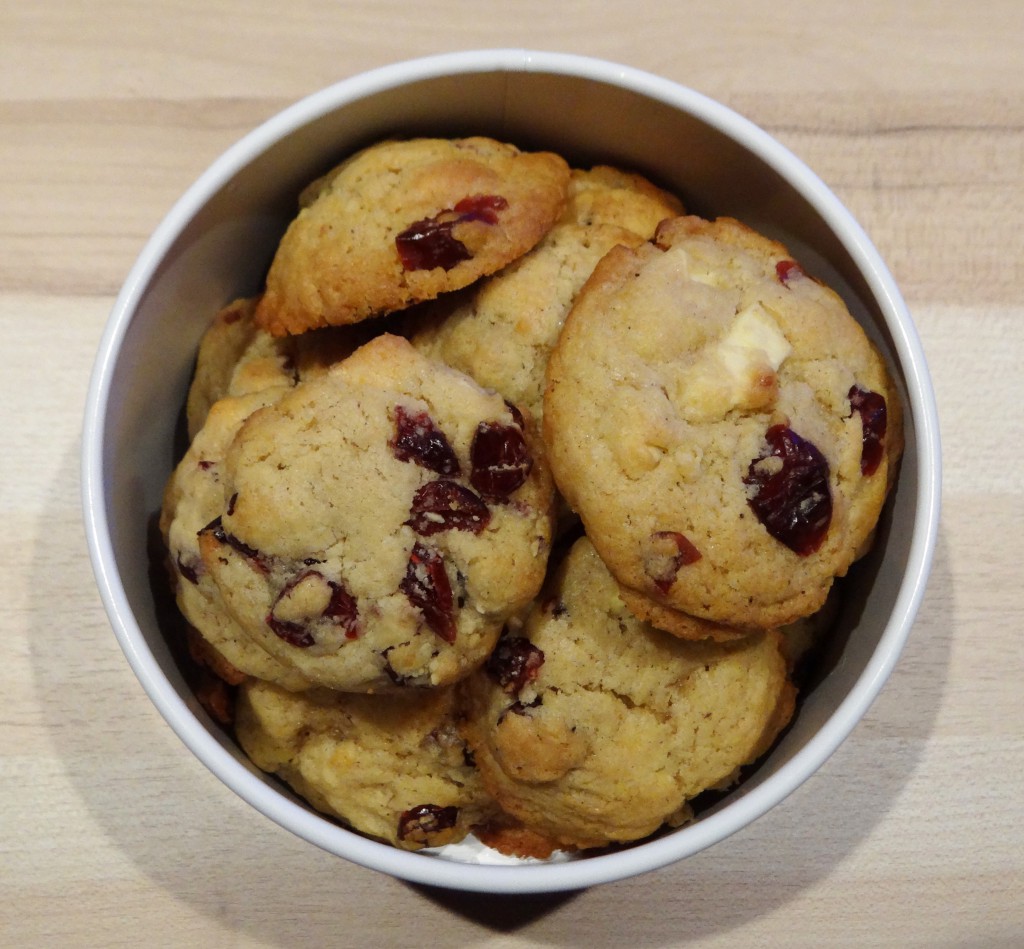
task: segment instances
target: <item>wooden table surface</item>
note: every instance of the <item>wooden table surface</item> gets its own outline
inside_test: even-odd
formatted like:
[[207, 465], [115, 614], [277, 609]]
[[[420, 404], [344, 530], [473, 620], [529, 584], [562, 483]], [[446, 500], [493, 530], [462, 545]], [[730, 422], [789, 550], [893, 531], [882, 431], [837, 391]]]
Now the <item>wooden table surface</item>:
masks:
[[[985, 946], [1024, 946], [1024, 621], [1021, 544], [1024, 530], [1024, 61], [1024, 6], [1019, 0], [816, 2], [609, 0], [602, 2], [407, 0], [150, 0], [0, 0], [0, 331], [2, 335], [0, 493], [0, 946]], [[866, 718], [817, 776], [755, 825], [678, 866], [573, 895], [514, 899], [430, 892], [348, 864], [294, 838], [240, 801], [190, 755], [150, 704], [119, 650], [92, 581], [79, 505], [80, 422], [91, 362], [114, 296], [144, 242], [175, 199], [222, 150], [292, 100], [362, 70], [430, 52], [521, 45], [598, 56], [659, 73], [717, 98], [767, 128], [814, 168], [858, 217], [889, 263], [918, 324], [937, 388], [945, 455], [943, 523], [930, 585], [905, 654]]]

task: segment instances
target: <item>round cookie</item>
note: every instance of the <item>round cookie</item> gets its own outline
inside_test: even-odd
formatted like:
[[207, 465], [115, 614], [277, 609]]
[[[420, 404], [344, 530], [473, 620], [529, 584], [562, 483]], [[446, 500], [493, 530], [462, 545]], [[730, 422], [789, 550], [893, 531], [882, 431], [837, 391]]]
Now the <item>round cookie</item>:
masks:
[[223, 679], [237, 681], [237, 673], [254, 676], [294, 689], [307, 688], [311, 683], [292, 666], [280, 663], [248, 636], [228, 611], [217, 587], [202, 561], [199, 548], [199, 533], [219, 515], [223, 507], [224, 456], [243, 422], [254, 412], [277, 401], [288, 389], [278, 385], [244, 395], [219, 399], [209, 409], [203, 424], [172, 474], [165, 489], [160, 518], [160, 529], [166, 551], [173, 590], [179, 610], [207, 647], [202, 660]]
[[587, 848], [640, 839], [666, 824], [677, 825], [692, 817], [687, 802], [706, 789], [723, 789], [736, 782], [741, 768], [764, 754], [793, 713], [795, 695], [776, 633], [755, 634], [733, 644], [682, 641], [635, 619], [618, 596], [617, 586], [586, 537], [578, 540], [527, 618], [521, 634], [503, 636], [488, 664], [459, 686], [466, 698], [465, 733], [486, 787], [501, 807], [529, 828], [565, 846]]
[[469, 374], [484, 387], [493, 388], [539, 420], [542, 413], [545, 367], [549, 355], [577, 293], [605, 253], [618, 244], [634, 247], [651, 237], [660, 221], [680, 211], [679, 202], [641, 177], [603, 166], [588, 171], [572, 170], [568, 205], [563, 218], [532, 251], [500, 272], [474, 285], [465, 295], [440, 300], [411, 340], [417, 349]]
[[514, 146], [481, 137], [448, 140], [424, 138], [380, 143], [360, 151], [306, 191], [300, 211], [280, 243], [267, 276], [266, 291], [257, 309], [257, 323], [275, 335], [300, 333], [319, 326], [353, 323], [464, 287], [510, 263], [534, 246], [558, 218], [565, 204], [570, 169], [561, 157], [547, 152], [524, 153]]
[[655, 242], [638, 249], [616, 248], [601, 261], [570, 313], [549, 362], [544, 408], [544, 442], [558, 488], [581, 517], [595, 547], [619, 583], [633, 594], [631, 606], [676, 635], [692, 636], [692, 617], [739, 628], [768, 629], [787, 624], [822, 607], [832, 583], [864, 551], [879, 517], [902, 447], [900, 402], [881, 356], [835, 293], [805, 274], [784, 248], [735, 221], [678, 217], [660, 225]]
[[240, 686], [236, 709], [235, 731], [241, 746], [258, 767], [281, 778], [319, 811], [336, 817], [354, 829], [410, 851], [457, 842], [495, 811], [470, 760], [456, 725], [457, 712], [451, 688], [382, 696], [347, 694], [318, 689], [296, 695], [266, 683], [251, 680]]
[[247, 418], [227, 451], [219, 515], [199, 536], [203, 562], [234, 619], [259, 646], [315, 683], [340, 690], [373, 691], [409, 685], [437, 686], [458, 680], [486, 659], [506, 619], [529, 602], [542, 584], [551, 537], [552, 484], [520, 413], [461, 373], [419, 355], [404, 338], [380, 335], [334, 368], [287, 391], [280, 400]]

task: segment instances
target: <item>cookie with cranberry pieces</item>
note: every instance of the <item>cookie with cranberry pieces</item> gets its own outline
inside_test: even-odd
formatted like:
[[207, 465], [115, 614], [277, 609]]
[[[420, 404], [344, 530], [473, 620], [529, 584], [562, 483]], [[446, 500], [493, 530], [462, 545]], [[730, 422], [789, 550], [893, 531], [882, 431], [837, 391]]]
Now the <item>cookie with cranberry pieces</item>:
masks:
[[868, 546], [895, 473], [902, 446], [900, 399], [881, 355], [838, 295], [805, 272], [783, 246], [728, 218], [712, 222], [686, 215], [660, 224], [655, 241], [638, 249], [617, 248], [605, 256], [578, 297], [549, 361], [544, 407], [544, 437], [556, 486], [581, 517], [593, 544], [641, 616], [682, 636], [702, 635], [700, 622], [749, 629], [776, 628], [819, 610], [832, 584]]
[[277, 775], [312, 806], [362, 833], [409, 851], [458, 842], [496, 810], [480, 781], [456, 725], [457, 710], [451, 688], [418, 691], [395, 695], [361, 695], [321, 689], [296, 694], [256, 680], [241, 685], [236, 705], [235, 729], [240, 745], [259, 768]]
[[506, 619], [529, 603], [543, 582], [551, 536], [552, 484], [532, 432], [517, 409], [455, 370], [421, 356], [402, 338], [383, 334], [328, 371], [299, 384], [245, 421], [226, 453], [219, 514], [199, 535], [202, 561], [232, 616], [254, 641], [281, 662], [319, 685], [352, 692], [448, 684], [466, 675], [488, 656]]
[[548, 152], [525, 152], [512, 145], [482, 137], [454, 139], [428, 138], [382, 142], [360, 151], [305, 191], [299, 213], [287, 229], [270, 266], [264, 294], [257, 309], [257, 323], [275, 335], [300, 333], [321, 326], [353, 323], [455, 290], [503, 267], [533, 247], [559, 217], [565, 205], [570, 170], [563, 158]]
[[458, 687], [466, 699], [465, 733], [486, 788], [506, 813], [561, 847], [591, 848], [641, 839], [666, 824], [677, 826], [691, 818], [690, 800], [707, 789], [726, 789], [738, 780], [740, 769], [765, 753], [793, 714], [795, 697], [777, 633], [757, 633], [731, 644], [685, 641], [639, 621], [625, 607], [615, 582], [585, 537], [574, 545], [517, 634], [503, 636], [488, 664]]

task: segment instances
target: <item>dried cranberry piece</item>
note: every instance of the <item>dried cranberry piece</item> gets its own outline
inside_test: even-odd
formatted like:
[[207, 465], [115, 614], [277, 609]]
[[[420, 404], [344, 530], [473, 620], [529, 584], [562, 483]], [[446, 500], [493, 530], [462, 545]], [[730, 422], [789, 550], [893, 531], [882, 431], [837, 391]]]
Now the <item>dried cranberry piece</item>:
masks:
[[861, 471], [864, 476], [870, 476], [876, 472], [884, 456], [884, 440], [887, 428], [887, 407], [885, 398], [881, 394], [853, 385], [848, 393], [852, 410], [860, 414], [862, 425], [862, 444]]
[[281, 590], [266, 620], [268, 626], [283, 640], [301, 648], [307, 648], [315, 643], [315, 638], [305, 625], [297, 622], [282, 620], [276, 616], [274, 611], [278, 603], [292, 592], [297, 586], [311, 577], [317, 577], [328, 585], [331, 591], [331, 596], [321, 615], [344, 629], [346, 638], [355, 640], [359, 632], [357, 603], [340, 582], [328, 579], [317, 571], [306, 570], [291, 579]]
[[[765, 436], [769, 447], [768, 452], [751, 462], [744, 483], [754, 487], [755, 491], [748, 503], [770, 535], [801, 556], [807, 556], [819, 548], [827, 533], [831, 521], [832, 509], [828, 463], [817, 447], [780, 423], [768, 429]], [[765, 465], [766, 458], [778, 458], [782, 465]]]
[[435, 549], [417, 542], [413, 547], [407, 567], [406, 574], [399, 587], [413, 605], [422, 612], [425, 622], [440, 638], [452, 644], [456, 638], [456, 626], [453, 613], [454, 600], [450, 582], [441, 556]]
[[397, 835], [399, 840], [410, 840], [420, 843], [427, 843], [429, 836], [455, 826], [460, 811], [454, 806], [440, 806], [432, 804], [421, 804], [403, 812], [399, 817]]
[[328, 605], [324, 611], [323, 616], [344, 629], [346, 638], [355, 640], [359, 635], [358, 610], [356, 602], [341, 583], [331, 580], [327, 580], [332, 592]]
[[517, 695], [525, 685], [536, 679], [544, 662], [544, 652], [524, 637], [505, 636], [501, 638], [485, 665], [486, 672], [501, 686], [503, 691], [510, 695]]
[[471, 259], [471, 254], [465, 244], [453, 236], [452, 231], [455, 224], [459, 221], [458, 217], [442, 218], [438, 217], [419, 220], [396, 236], [396, 245], [403, 269], [407, 271], [428, 270], [440, 267], [447, 271], [464, 261]]
[[697, 547], [682, 533], [675, 531], [658, 531], [652, 533], [648, 547], [645, 553], [645, 568], [659, 591], [664, 594], [668, 592], [674, 582], [681, 567], [693, 564], [700, 560], [702, 556]]
[[492, 500], [505, 500], [527, 480], [533, 462], [521, 428], [496, 422], [481, 422], [478, 426], [470, 450], [471, 469], [470, 482], [485, 499]]
[[506, 199], [498, 195], [475, 195], [462, 199], [456, 203], [453, 209], [459, 215], [462, 221], [478, 220], [491, 225], [498, 223], [500, 211], [507, 209], [508, 203]]
[[805, 276], [805, 272], [798, 262], [787, 259], [776, 262], [776, 273], [780, 282], [787, 286], [790, 281]]
[[469, 531], [478, 534], [490, 523], [491, 513], [485, 502], [471, 490], [453, 481], [441, 479], [427, 483], [417, 490], [413, 497], [409, 519], [405, 523], [423, 537], [451, 529]]
[[504, 198], [494, 195], [478, 195], [462, 199], [450, 210], [445, 210], [434, 216], [417, 221], [398, 234], [395, 241], [400, 260], [404, 269], [408, 271], [441, 268], [447, 271], [473, 256], [464, 243], [454, 236], [453, 229], [458, 224], [470, 221], [479, 221], [491, 225], [498, 222], [498, 212], [509, 206]]
[[426, 412], [409, 413], [401, 406], [397, 406], [395, 412], [395, 436], [390, 443], [395, 457], [404, 462], [412, 462], [422, 467], [443, 475], [458, 475], [461, 469], [457, 458], [447, 438]]
[[223, 527], [221, 518], [217, 517], [209, 524], [200, 530], [198, 534], [211, 533], [215, 540], [219, 543], [230, 547], [250, 561], [255, 569], [264, 574], [270, 571], [262, 554], [256, 549], [246, 544], [234, 535], [226, 531]]
[[301, 624], [289, 621], [284, 621], [276, 618], [271, 611], [266, 618], [265, 622], [278, 637], [291, 645], [300, 648], [307, 648], [315, 644], [315, 640], [308, 628]]

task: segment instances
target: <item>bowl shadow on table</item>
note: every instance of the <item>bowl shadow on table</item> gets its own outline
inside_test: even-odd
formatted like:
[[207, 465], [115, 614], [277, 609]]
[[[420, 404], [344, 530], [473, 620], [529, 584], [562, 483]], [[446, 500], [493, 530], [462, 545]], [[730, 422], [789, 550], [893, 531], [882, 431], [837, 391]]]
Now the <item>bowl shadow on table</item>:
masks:
[[[79, 632], [57, 624], [39, 630], [30, 643], [36, 692], [54, 747], [64, 762], [68, 780], [104, 834], [147, 877], [176, 900], [222, 924], [280, 946], [335, 944], [338, 918], [328, 911], [307, 918], [296, 942], [296, 889], [281, 887], [281, 879], [309, 879], [310, 905], [344, 905], [352, 899], [354, 883], [368, 893], [386, 887], [391, 913], [420, 914], [429, 926], [431, 906], [447, 918], [454, 913], [468, 928], [448, 935], [475, 943], [481, 928], [499, 933], [528, 931], [532, 940], [551, 945], [577, 945], [599, 929], [603, 941], [667, 945], [733, 929], [784, 904], [825, 877], [872, 832], [915, 769], [914, 742], [886, 769], [875, 757], [858, 764], [857, 754], [874, 755], [847, 744], [839, 753], [855, 759], [844, 764], [872, 784], [872, 795], [852, 795], [853, 809], [837, 801], [831, 782], [814, 779], [751, 827], [700, 854], [654, 873], [667, 875], [680, 900], [649, 907], [652, 873], [585, 891], [526, 895], [495, 895], [463, 892], [387, 880], [378, 885], [376, 872], [349, 865], [292, 836], [231, 797], [221, 786], [202, 809], [200, 826], [181, 828], [179, 810], [150, 808], [148, 823], [125, 820], [126, 792], [195, 795], [203, 768], [181, 747], [182, 771], [152, 775], [152, 727], [141, 726], [133, 747], [131, 730], [105, 719], [81, 717], [71, 726], [60, 712], [69, 708], [65, 690], [82, 674], [67, 640]], [[949, 555], [941, 534], [929, 594], [904, 656], [913, 668], [927, 668], [929, 675], [913, 682], [914, 737], [926, 738], [940, 707], [950, 644], [940, 633], [953, 596]], [[48, 615], [54, 562], [67, 562], [67, 524], [44, 517], [37, 526], [30, 590], [36, 591], [35, 615]], [[66, 496], [77, 489], [78, 455], [69, 455], [51, 488], [53, 512], [66, 509]], [[910, 691], [896, 675], [876, 705], [901, 707]], [[85, 590], [92, 582], [84, 553], [69, 564], [69, 583]], [[828, 856], [802, 819], [805, 813], [824, 815], [820, 831], [828, 836]], [[178, 760], [172, 733], [165, 727], [166, 746], [154, 752]], [[772, 885], [780, 867], [785, 868], [785, 885]], [[843, 806], [842, 821], [827, 819]], [[395, 904], [405, 892], [412, 905]], [[102, 621], [97, 636], [112, 632]], [[560, 911], [575, 905], [571, 920]], [[83, 758], [82, 747], [96, 750]], [[244, 894], [235, 881], [245, 879]]]

